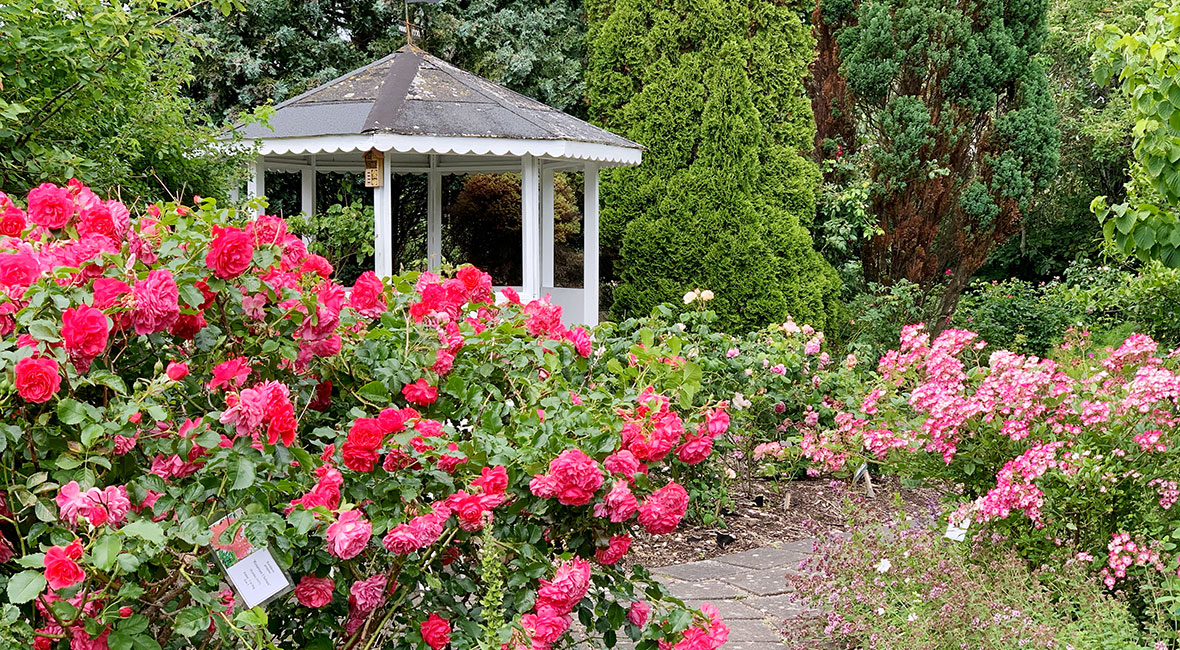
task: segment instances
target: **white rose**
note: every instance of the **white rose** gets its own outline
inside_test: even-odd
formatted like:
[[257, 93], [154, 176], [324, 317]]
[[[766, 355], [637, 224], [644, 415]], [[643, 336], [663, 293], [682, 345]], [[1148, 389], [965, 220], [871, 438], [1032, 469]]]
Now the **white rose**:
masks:
[[713, 299], [715, 294], [710, 290], [707, 289], [700, 292], [700, 299], [703, 301], [709, 301]]

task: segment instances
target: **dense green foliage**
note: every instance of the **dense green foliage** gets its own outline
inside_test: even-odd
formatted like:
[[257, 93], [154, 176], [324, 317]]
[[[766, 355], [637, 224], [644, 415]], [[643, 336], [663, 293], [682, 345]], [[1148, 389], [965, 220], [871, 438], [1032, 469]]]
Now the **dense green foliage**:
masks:
[[719, 0], [654, 4], [641, 0], [592, 2], [587, 89], [594, 118], [602, 125], [648, 147], [642, 166], [607, 173], [603, 189], [603, 238], [609, 254], [617, 254], [614, 311], [620, 315], [643, 313], [698, 286], [716, 290], [720, 327], [733, 329], [761, 325], [791, 315], [822, 326], [835, 310], [833, 299], [839, 279], [814, 249], [807, 229], [815, 210], [817, 167], [799, 152], [809, 149], [813, 134], [812, 118], [802, 85], [813, 42], [792, 8], [765, 0]]
[[[521, 221], [521, 183], [519, 174], [474, 174], [466, 178], [454, 201], [446, 209], [447, 234], [453, 247], [449, 258], [473, 264], [491, 274], [501, 282], [513, 285], [521, 283], [522, 244]], [[569, 249], [581, 232], [581, 214], [577, 198], [566, 174], [555, 174], [554, 179], [554, 276], [556, 287], [582, 286], [582, 257]]]
[[996, 244], [1012, 234], [1037, 191], [1051, 181], [1058, 161], [1058, 136], [1055, 113], [1044, 70], [1036, 57], [1046, 36], [1046, 7], [1040, 3], [952, 2], [948, 0], [895, 0], [884, 2], [825, 0], [815, 15], [820, 54], [812, 70], [820, 149], [832, 156], [837, 151], [854, 158], [870, 184], [869, 210], [882, 230], [861, 247], [861, 259], [867, 281], [888, 284], [904, 278], [928, 288], [950, 271], [942, 311], [948, 313], [959, 293]]
[[[359, 2], [355, 0], [248, 0], [243, 11], [224, 16], [211, 8], [197, 8], [186, 29], [208, 40], [188, 91], [217, 117], [269, 101], [280, 102], [394, 51], [404, 43], [405, 5], [401, 2]], [[585, 39], [585, 25], [579, 0], [475, 0], [470, 2], [410, 5], [410, 19], [419, 35], [415, 44], [461, 67], [563, 110], [580, 110]]]
[[1092, 208], [1103, 223], [1103, 232], [1121, 251], [1147, 259], [1158, 259], [1171, 268], [1180, 267], [1180, 224], [1177, 217], [1180, 204], [1180, 96], [1180, 5], [1157, 4], [1147, 15], [1145, 25], [1137, 31], [1128, 33], [1113, 25], [1105, 26], [1096, 36], [1095, 79], [1103, 85], [1117, 76], [1124, 94], [1129, 97], [1134, 124], [1132, 181], [1127, 202], [1109, 206], [1106, 197], [1096, 199]]
[[[76, 177], [99, 187], [119, 188], [124, 199], [210, 193], [225, 187], [238, 165], [232, 157], [206, 154], [214, 130], [178, 89], [191, 74], [191, 57], [197, 44], [179, 35], [175, 18], [193, 3], [189, 0], [136, 0], [114, 4], [100, 0], [7, 0], [0, 4], [0, 185], [17, 192], [51, 179]], [[209, 11], [229, 10], [230, 2], [220, 1], [209, 4]]]
[[1145, 332], [1169, 347], [1180, 345], [1180, 273], [1156, 263], [1137, 268], [1095, 264], [1082, 259], [1068, 268], [1062, 276], [1043, 282], [1014, 279], [978, 283], [965, 293], [954, 316], [955, 326], [977, 331], [983, 339], [996, 346], [1026, 354], [1048, 355], [1063, 340], [1067, 330], [1072, 327], [1091, 332], [1093, 339], [1102, 345], [1116, 345], [1130, 333]]
[[1059, 170], [1049, 186], [1035, 197], [1029, 210], [1022, 216], [1019, 235], [1011, 238], [997, 249], [980, 275], [989, 279], [1018, 275], [1027, 279], [1057, 275], [1079, 256], [1093, 255], [1101, 238], [1101, 228], [1088, 208], [1094, 196], [1104, 195], [1121, 202], [1131, 157], [1131, 133], [1134, 123], [1129, 98], [1113, 87], [1094, 84], [1090, 61], [1094, 51], [1092, 35], [1102, 22], [1112, 22], [1128, 29], [1138, 25], [1151, 0], [1052, 0], [1049, 5], [1048, 34], [1041, 55], [1058, 112], [1062, 146]]

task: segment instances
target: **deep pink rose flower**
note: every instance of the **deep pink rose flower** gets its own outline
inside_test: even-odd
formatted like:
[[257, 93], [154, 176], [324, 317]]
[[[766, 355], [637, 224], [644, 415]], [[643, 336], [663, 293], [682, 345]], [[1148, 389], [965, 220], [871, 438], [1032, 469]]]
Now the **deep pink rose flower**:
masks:
[[685, 489], [675, 482], [671, 482], [667, 485], [653, 492], [640, 507], [638, 521], [650, 534], [663, 534], [671, 532], [676, 528], [686, 512], [688, 501], [688, 495]]
[[307, 607], [318, 608], [325, 606], [331, 602], [335, 585], [333, 580], [329, 578], [321, 578], [309, 575], [303, 577], [295, 589], [295, 594], [299, 603]]
[[254, 239], [251, 235], [240, 229], [232, 227], [224, 227], [213, 226], [213, 239], [205, 259], [206, 264], [219, 278], [230, 279], [239, 276], [249, 268], [254, 251]]
[[372, 271], [365, 271], [356, 281], [349, 296], [349, 304], [357, 313], [370, 318], [378, 318], [386, 309], [386, 303], [384, 297], [385, 286], [381, 279]]
[[31, 190], [28, 195], [28, 218], [38, 225], [53, 229], [59, 229], [65, 227], [76, 212], [76, 205], [67, 188], [62, 188], [50, 183], [45, 183]]
[[579, 506], [588, 504], [603, 482], [603, 475], [596, 462], [579, 449], [571, 449], [563, 452], [550, 462], [549, 475], [537, 475], [530, 483], [530, 489], [534, 495], [544, 498], [555, 498], [564, 505]]
[[403, 395], [408, 402], [420, 406], [426, 406], [436, 402], [438, 395], [438, 389], [430, 384], [424, 379], [419, 379], [413, 383], [405, 385], [402, 390]]
[[339, 518], [327, 528], [326, 533], [328, 544], [328, 552], [342, 559], [349, 559], [361, 553], [367, 545], [372, 533], [372, 524], [365, 519], [359, 510], [350, 510], [340, 514]]
[[172, 381], [179, 381], [189, 374], [189, 370], [187, 364], [183, 362], [170, 362], [166, 369], [166, 374]]
[[643, 601], [636, 601], [631, 604], [627, 616], [629, 621], [638, 627], [642, 628], [646, 623], [648, 619], [650, 611], [650, 605]]
[[385, 592], [388, 578], [383, 574], [378, 574], [367, 579], [354, 582], [350, 589], [350, 604], [355, 612], [363, 615], [372, 611], [381, 605], [385, 598]]
[[76, 308], [68, 308], [63, 311], [61, 331], [64, 347], [79, 373], [87, 372], [93, 359], [101, 355], [105, 349], [109, 335], [109, 328], [106, 315], [100, 310], [84, 304]]
[[436, 613], [431, 613], [426, 621], [423, 621], [420, 625], [420, 629], [423, 640], [434, 650], [439, 650], [450, 643], [451, 626], [448, 620], [441, 617]]
[[134, 309], [131, 314], [131, 319], [137, 334], [144, 335], [168, 330], [180, 315], [178, 288], [171, 272], [167, 270], [157, 269], [149, 272], [147, 278], [136, 283], [132, 289], [134, 304]]
[[628, 535], [618, 535], [610, 537], [607, 548], [596, 550], [596, 559], [600, 564], [607, 565], [613, 565], [618, 563], [628, 551], [632, 542], [632, 538]]
[[44, 403], [57, 393], [61, 384], [61, 378], [58, 364], [54, 359], [46, 357], [24, 357], [15, 364], [15, 382], [18, 394], [28, 402], [37, 403]]

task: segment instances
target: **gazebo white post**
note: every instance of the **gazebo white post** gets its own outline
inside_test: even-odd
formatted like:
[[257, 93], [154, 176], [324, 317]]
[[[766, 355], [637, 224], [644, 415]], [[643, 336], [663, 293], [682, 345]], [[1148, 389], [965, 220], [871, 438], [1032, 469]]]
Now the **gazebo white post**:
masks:
[[316, 186], [317, 174], [314, 156], [310, 163], [309, 167], [301, 170], [301, 211], [306, 217], [310, 217], [314, 215], [316, 210]]
[[393, 276], [392, 243], [392, 207], [390, 162], [387, 158], [381, 162], [381, 173], [382, 181], [380, 186], [374, 189], [374, 232], [375, 236], [374, 247], [374, 259], [375, 273], [382, 278], [387, 278]]
[[[249, 165], [250, 176], [247, 183], [247, 198], [252, 199], [260, 197], [265, 195], [265, 167], [262, 156], [260, 156], [253, 161]], [[261, 214], [261, 209], [254, 211]]]
[[587, 325], [597, 325], [599, 313], [599, 166], [596, 162], [586, 162], [585, 167], [584, 190], [584, 253], [583, 286], [583, 318]]
[[437, 169], [437, 155], [431, 153], [430, 158], [431, 170], [428, 174], [428, 192], [427, 211], [428, 215], [427, 234], [427, 253], [428, 269], [433, 272], [437, 272], [441, 266], [442, 173]]
[[526, 154], [522, 159], [522, 286], [525, 300], [538, 299], [541, 294], [540, 241], [540, 212], [539, 208], [540, 196], [540, 178], [538, 161], [534, 155]]
[[541, 180], [541, 288], [554, 287], [554, 214], [555, 210], [554, 199], [554, 193], [555, 175], [552, 167], [542, 167]]

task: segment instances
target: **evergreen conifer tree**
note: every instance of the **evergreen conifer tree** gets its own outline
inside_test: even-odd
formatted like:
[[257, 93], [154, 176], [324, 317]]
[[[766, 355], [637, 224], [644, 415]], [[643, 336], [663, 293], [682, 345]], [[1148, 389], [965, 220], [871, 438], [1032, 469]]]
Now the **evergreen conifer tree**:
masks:
[[788, 316], [822, 327], [834, 317], [839, 280], [835, 272], [813, 248], [807, 226], [814, 216], [818, 168], [809, 158], [814, 136], [813, 115], [802, 85], [814, 42], [793, 8], [772, 0], [677, 0], [655, 3], [645, 0], [589, 0], [588, 11], [591, 19], [587, 81], [591, 115], [599, 124], [647, 146], [642, 166], [606, 172], [602, 192], [602, 233], [620, 283], [614, 293], [613, 310], [621, 315], [644, 313], [660, 302], [676, 300], [696, 287], [713, 289], [722, 327], [733, 329], [761, 326]]

